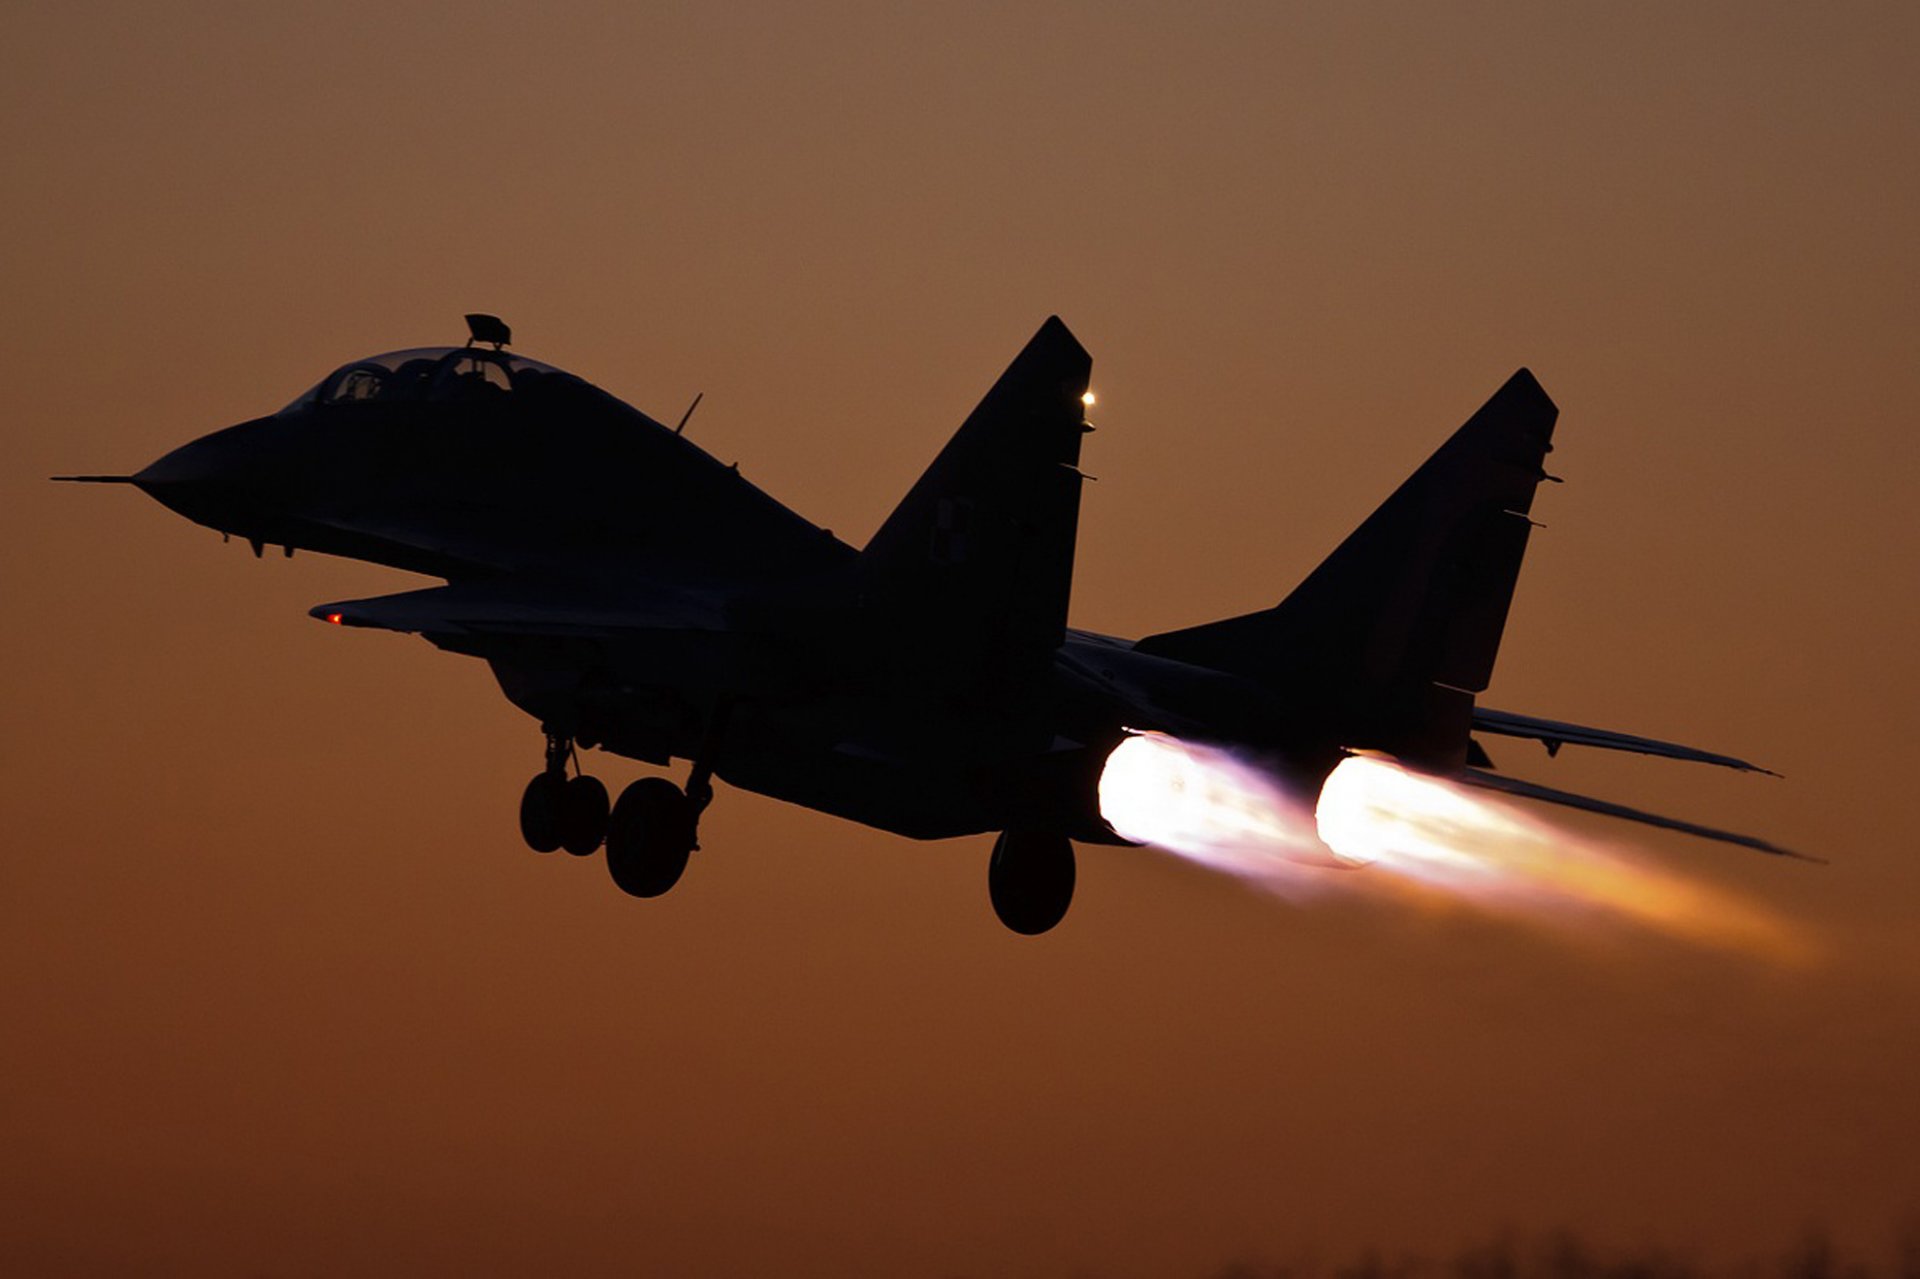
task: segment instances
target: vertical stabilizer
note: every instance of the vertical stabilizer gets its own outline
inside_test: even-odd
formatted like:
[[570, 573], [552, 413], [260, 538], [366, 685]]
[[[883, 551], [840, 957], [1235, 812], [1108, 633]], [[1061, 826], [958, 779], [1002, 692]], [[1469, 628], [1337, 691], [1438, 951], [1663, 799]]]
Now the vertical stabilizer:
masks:
[[910, 630], [917, 665], [951, 687], [989, 678], [1019, 678], [1045, 670], [1064, 635], [1071, 581], [1082, 475], [1077, 469], [1091, 359], [1060, 319], [1052, 317], [1042, 326], [860, 553], [862, 593], [895, 635]]
[[1147, 638], [1139, 650], [1242, 675], [1285, 691], [1347, 746], [1379, 748], [1420, 763], [1457, 764], [1465, 759], [1473, 695], [1487, 687], [1532, 523], [1529, 513], [1558, 410], [1529, 371], [1522, 368], [1280, 604], [1269, 610]]

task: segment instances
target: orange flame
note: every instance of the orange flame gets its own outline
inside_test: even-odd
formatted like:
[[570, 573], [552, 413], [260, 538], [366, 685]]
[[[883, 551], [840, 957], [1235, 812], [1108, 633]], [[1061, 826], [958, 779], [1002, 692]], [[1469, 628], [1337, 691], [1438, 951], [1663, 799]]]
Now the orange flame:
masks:
[[[1554, 826], [1517, 806], [1377, 756], [1350, 756], [1335, 766], [1311, 807], [1272, 776], [1229, 751], [1154, 732], [1127, 737], [1110, 755], [1098, 785], [1102, 814], [1119, 834], [1293, 897], [1313, 890], [1360, 891], [1431, 903], [1445, 901], [1522, 917], [1608, 921], [1646, 928], [1678, 939], [1788, 961], [1810, 959], [1811, 947], [1798, 928], [1755, 903], [1637, 860], [1625, 850]], [[1369, 873], [1331, 875], [1311, 869], [1315, 865], [1367, 866]]]

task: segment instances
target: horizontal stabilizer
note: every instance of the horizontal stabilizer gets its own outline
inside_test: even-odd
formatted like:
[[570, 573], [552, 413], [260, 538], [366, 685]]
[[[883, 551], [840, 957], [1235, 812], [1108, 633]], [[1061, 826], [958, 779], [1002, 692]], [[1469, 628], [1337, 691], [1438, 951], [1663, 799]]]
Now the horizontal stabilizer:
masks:
[[1466, 784], [1510, 795], [1592, 812], [1740, 846], [1768, 854], [1818, 862], [1823, 859], [1790, 850], [1762, 839], [1650, 813], [1623, 805], [1567, 792], [1476, 768], [1465, 768], [1449, 775]]
[[1622, 751], [1711, 764], [1737, 770], [1780, 776], [1771, 770], [1739, 758], [1665, 741], [1490, 709], [1475, 707], [1472, 716], [1472, 727], [1476, 731], [1498, 735], [1539, 740], [1553, 753], [1566, 744]]

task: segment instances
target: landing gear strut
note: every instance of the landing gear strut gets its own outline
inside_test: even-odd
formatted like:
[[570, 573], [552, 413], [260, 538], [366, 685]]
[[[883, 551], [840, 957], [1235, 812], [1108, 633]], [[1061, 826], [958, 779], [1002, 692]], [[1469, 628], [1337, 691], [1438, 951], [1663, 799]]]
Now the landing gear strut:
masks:
[[606, 833], [606, 864], [617, 886], [632, 896], [657, 897], [672, 888], [683, 874], [691, 852], [698, 850], [698, 820], [713, 798], [711, 763], [730, 711], [724, 703], [712, 714], [684, 791], [663, 777], [642, 778], [625, 789], [613, 809]]
[[1060, 922], [1071, 904], [1076, 878], [1075, 859], [1071, 843], [1066, 836], [1046, 833], [1010, 831], [1000, 835], [995, 843], [989, 867], [989, 893], [995, 913], [1004, 925], [1016, 933], [1033, 936], [1048, 931]]
[[617, 886], [632, 896], [653, 897], [665, 893], [678, 881], [697, 847], [698, 819], [713, 799], [712, 764], [729, 712], [724, 702], [711, 715], [685, 790], [663, 777], [646, 777], [628, 786], [610, 810], [606, 787], [598, 780], [581, 773], [572, 737], [546, 729], [546, 767], [528, 783], [520, 804], [520, 825], [525, 842], [537, 852], [549, 853], [562, 846], [577, 856], [587, 856], [605, 843], [607, 866]]
[[[547, 736], [546, 767], [529, 782], [522, 796], [519, 815], [522, 837], [535, 852], [549, 853], [563, 847], [575, 856], [586, 856], [598, 849], [608, 830], [609, 808], [607, 788], [597, 779], [580, 773], [571, 738], [549, 732]], [[570, 760], [578, 774], [569, 778], [566, 771]]]

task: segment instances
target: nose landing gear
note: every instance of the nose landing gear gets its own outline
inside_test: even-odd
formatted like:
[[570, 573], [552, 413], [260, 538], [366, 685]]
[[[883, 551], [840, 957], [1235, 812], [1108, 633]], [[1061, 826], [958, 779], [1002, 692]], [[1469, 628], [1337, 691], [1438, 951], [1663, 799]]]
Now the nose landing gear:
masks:
[[556, 851], [561, 845], [560, 813], [564, 802], [566, 776], [543, 771], [530, 780], [522, 795], [519, 810], [520, 829], [525, 842], [535, 852], [544, 854]]
[[608, 830], [610, 811], [608, 790], [598, 778], [582, 774], [575, 776], [566, 782], [561, 802], [561, 846], [574, 856], [588, 856], [600, 847]]
[[[598, 779], [578, 773], [578, 762], [570, 739], [550, 732], [547, 736], [546, 768], [529, 781], [521, 800], [519, 815], [522, 838], [536, 852], [549, 853], [563, 847], [571, 854], [585, 857], [599, 848], [609, 826], [608, 790]], [[573, 761], [577, 776], [567, 777], [568, 761]]]

